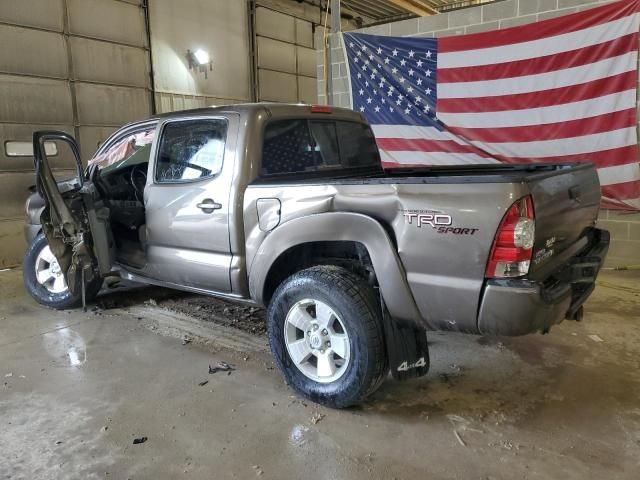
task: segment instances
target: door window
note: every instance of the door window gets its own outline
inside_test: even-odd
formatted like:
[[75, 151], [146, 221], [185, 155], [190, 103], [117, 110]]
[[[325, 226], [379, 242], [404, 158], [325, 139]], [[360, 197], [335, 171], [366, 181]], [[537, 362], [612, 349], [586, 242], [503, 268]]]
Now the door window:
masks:
[[170, 183], [190, 181], [216, 176], [222, 169], [227, 128], [227, 121], [223, 119], [207, 119], [205, 120], [190, 120], [168, 123], [164, 128], [159, 148], [155, 176], [156, 183]]
[[129, 166], [142, 163], [148, 163], [151, 149], [151, 145], [155, 135], [155, 126], [150, 128], [134, 132], [118, 140], [101, 153], [87, 162], [89, 166], [97, 165], [100, 170], [104, 170], [102, 174]]

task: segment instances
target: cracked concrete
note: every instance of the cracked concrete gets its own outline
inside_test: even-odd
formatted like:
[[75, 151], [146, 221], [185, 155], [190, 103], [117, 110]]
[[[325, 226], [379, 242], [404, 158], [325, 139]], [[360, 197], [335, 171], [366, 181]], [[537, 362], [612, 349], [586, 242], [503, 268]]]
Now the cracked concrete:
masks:
[[[266, 351], [262, 330], [237, 332], [234, 319], [208, 323], [189, 314], [189, 302], [205, 310], [224, 314], [226, 306], [209, 304], [216, 300], [170, 297], [156, 289], [110, 293], [101, 298], [103, 308], [85, 313], [79, 310], [58, 313], [36, 305], [24, 292], [19, 269], [0, 274], [0, 478], [51, 479], [261, 478], [446, 479], [636, 478], [640, 467], [640, 276], [639, 272], [607, 273], [589, 303], [583, 323], [565, 322], [547, 335], [500, 339], [447, 333], [430, 333], [432, 370], [427, 377], [404, 383], [389, 381], [362, 406], [344, 411], [329, 410], [299, 399], [283, 382]], [[235, 365], [238, 370], [208, 375], [208, 366], [222, 360]], [[148, 436], [146, 443], [132, 445], [134, 437]], [[157, 301], [144, 305], [144, 300], [157, 297]], [[227, 315], [245, 314], [227, 309]]]

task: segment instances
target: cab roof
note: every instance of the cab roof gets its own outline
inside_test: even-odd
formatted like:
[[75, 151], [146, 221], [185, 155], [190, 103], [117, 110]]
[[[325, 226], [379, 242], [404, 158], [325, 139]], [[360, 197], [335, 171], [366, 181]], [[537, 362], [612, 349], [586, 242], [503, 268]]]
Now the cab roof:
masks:
[[349, 109], [336, 107], [310, 105], [308, 104], [288, 104], [260, 102], [262, 103], [243, 103], [176, 111], [159, 114], [131, 123], [131, 125], [148, 122], [152, 120], [159, 120], [175, 118], [199, 116], [205, 116], [222, 113], [236, 113], [242, 116], [258, 115], [266, 111], [274, 117], [309, 116], [313, 116], [317, 115], [326, 118], [332, 118], [362, 122], [367, 122], [361, 114]]

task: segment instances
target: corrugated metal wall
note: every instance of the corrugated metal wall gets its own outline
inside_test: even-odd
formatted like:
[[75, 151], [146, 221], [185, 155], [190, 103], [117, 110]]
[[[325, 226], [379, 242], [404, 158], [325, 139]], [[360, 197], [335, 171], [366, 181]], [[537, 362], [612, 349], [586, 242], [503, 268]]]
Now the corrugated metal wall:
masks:
[[256, 9], [256, 40], [258, 76], [258, 96], [260, 101], [291, 102], [303, 102], [312, 104], [317, 102], [317, 75], [313, 23], [303, 19], [259, 5]]
[[[7, 142], [31, 141], [32, 132], [39, 129], [60, 129], [75, 135], [79, 139], [84, 160], [91, 156], [100, 141], [123, 123], [151, 114], [150, 69], [144, 11], [139, 0], [0, 0], [0, 126], [0, 239], [1, 243], [0, 266], [14, 264], [21, 258], [24, 247], [22, 232], [24, 217], [23, 205], [28, 193], [27, 187], [34, 183], [32, 156], [7, 156]], [[58, 175], [63, 176], [72, 164], [71, 159], [61, 150], [53, 160]]]

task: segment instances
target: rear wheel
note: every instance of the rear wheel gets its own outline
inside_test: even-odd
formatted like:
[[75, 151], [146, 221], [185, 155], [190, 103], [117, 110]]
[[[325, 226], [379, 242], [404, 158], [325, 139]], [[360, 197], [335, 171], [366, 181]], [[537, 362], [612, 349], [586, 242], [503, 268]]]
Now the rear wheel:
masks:
[[[67, 285], [57, 260], [51, 251], [46, 238], [43, 234], [39, 234], [28, 247], [23, 263], [23, 277], [25, 286], [30, 295], [39, 303], [55, 309], [65, 309], [80, 306], [82, 301], [80, 294], [73, 295]], [[86, 301], [92, 301], [97, 296], [102, 284], [102, 280], [97, 280], [88, 284], [86, 290]]]
[[304, 396], [318, 403], [335, 408], [343, 408], [359, 402], [378, 388], [387, 372], [387, 363], [384, 349], [381, 313], [374, 291], [365, 281], [343, 268], [332, 266], [320, 266], [304, 270], [290, 277], [276, 290], [267, 312], [267, 327], [272, 353], [288, 384]]

